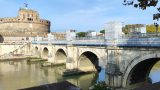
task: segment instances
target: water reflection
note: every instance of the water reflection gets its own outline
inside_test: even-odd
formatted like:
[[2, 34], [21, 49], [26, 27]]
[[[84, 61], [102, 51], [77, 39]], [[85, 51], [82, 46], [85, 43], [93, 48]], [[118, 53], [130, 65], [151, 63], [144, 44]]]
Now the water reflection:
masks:
[[[27, 62], [26, 61], [22, 61], [16, 62], [11, 61], [9, 62], [0, 62], [0, 90], [15, 90], [17, 89], [29, 87], [41, 85], [51, 83], [60, 82], [58, 81], [66, 80], [80, 87], [84, 90], [88, 90], [88, 88], [94, 84], [99, 78], [97, 73], [87, 74], [88, 75], [75, 76], [67, 77], [63, 78], [60, 73], [61, 70], [65, 68], [65, 66], [55, 67], [41, 68], [40, 65], [42, 64], [38, 63], [32, 64], [27, 64]], [[100, 79], [102, 79], [101, 77]]]
[[[12, 61], [8, 62], [0, 62], [0, 90], [15, 90], [17, 89], [29, 87], [41, 85], [51, 83], [53, 83], [61, 81], [66, 80], [80, 87], [84, 90], [88, 90], [88, 88], [98, 81], [103, 80], [105, 80], [105, 71], [106, 70], [102, 69], [101, 73], [94, 73], [85, 75], [77, 76], [72, 76], [63, 78], [61, 75], [61, 71], [65, 68], [65, 66], [55, 67], [51, 67], [43, 68], [39, 67], [42, 65], [39, 63], [27, 64], [27, 62], [25, 61]], [[150, 76], [152, 80], [153, 83], [158, 82], [160, 81], [160, 76], [159, 78], [160, 72], [160, 61], [159, 63], [155, 65], [150, 74]]]
[[152, 81], [152, 83], [160, 82], [160, 62], [159, 62], [155, 65], [154, 66], [151, 71], [149, 77], [150, 75], [150, 77]]

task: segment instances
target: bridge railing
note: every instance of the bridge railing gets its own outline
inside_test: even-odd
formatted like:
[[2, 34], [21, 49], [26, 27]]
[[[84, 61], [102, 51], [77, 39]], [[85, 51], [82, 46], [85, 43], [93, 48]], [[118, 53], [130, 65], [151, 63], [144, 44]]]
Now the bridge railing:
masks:
[[160, 34], [155, 34], [156, 33], [152, 34], [141, 34], [138, 36], [123, 36], [117, 39], [106, 39], [103, 37], [86, 37], [76, 38], [72, 40], [59, 40], [45, 41], [47, 40], [43, 41], [34, 41], [31, 43], [42, 44], [47, 44], [51, 43], [51, 44], [68, 45], [66, 44], [70, 45], [72, 44], [73, 45], [98, 45], [102, 46], [100, 45], [113, 46], [160, 46], [160, 37], [158, 37], [158, 35], [160, 36]]
[[33, 44], [65, 44], [69, 43], [65, 40], [55, 40], [51, 41], [32, 41]]
[[122, 39], [123, 38], [149, 38], [160, 37], [160, 33], [130, 33], [132, 34], [127, 34], [123, 35]]
[[76, 37], [75, 41], [76, 40], [102, 40], [106, 38], [103, 36], [93, 36], [91, 37]]
[[98, 40], [76, 40], [72, 41], [72, 43], [70, 44], [77, 45], [100, 45], [100, 46], [105, 44], [105, 39], [102, 39]]
[[113, 40], [109, 40], [105, 43], [108, 45], [121, 46], [125, 45], [123, 46], [160, 46], [160, 38], [156, 37], [154, 38], [126, 38], [125, 40], [125, 38]]

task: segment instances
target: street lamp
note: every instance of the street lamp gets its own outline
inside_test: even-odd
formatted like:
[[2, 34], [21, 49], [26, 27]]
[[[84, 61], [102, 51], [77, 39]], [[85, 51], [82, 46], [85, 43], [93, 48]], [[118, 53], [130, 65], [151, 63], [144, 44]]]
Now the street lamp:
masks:
[[155, 23], [154, 24], [156, 28], [156, 34], [158, 37], [158, 30], [159, 24]]

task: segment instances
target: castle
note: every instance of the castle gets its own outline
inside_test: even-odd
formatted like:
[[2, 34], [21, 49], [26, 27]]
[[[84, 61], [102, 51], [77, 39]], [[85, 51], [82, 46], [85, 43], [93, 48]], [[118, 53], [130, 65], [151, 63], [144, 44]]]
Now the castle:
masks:
[[12, 41], [27, 40], [32, 37], [40, 36], [41, 37], [46, 37], [49, 32], [50, 34], [50, 28], [51, 22], [48, 20], [40, 19], [38, 12], [33, 10], [27, 8], [27, 7], [25, 8], [20, 8], [18, 14], [18, 16], [17, 17], [7, 18], [0, 18], [0, 38], [1, 36], [0, 40], [1, 42], [4, 41]]

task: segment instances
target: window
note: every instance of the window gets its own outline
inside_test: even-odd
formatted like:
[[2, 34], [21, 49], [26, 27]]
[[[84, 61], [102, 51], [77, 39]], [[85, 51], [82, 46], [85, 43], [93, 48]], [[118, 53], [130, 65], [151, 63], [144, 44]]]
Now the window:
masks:
[[33, 18], [28, 18], [27, 17], [28, 21], [33, 21]]

